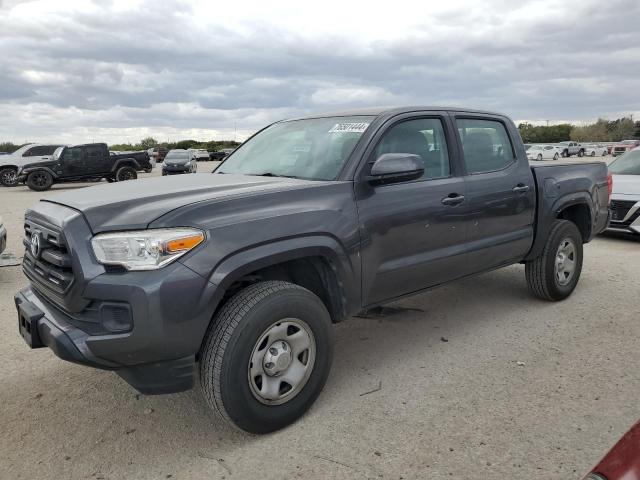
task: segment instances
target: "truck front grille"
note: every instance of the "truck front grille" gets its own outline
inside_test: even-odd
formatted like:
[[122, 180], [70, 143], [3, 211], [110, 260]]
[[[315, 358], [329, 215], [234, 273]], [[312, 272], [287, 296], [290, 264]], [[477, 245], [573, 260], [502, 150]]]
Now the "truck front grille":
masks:
[[[612, 200], [610, 204], [612, 215], [611, 220], [614, 222], [623, 222], [629, 211], [637, 202], [633, 201]], [[626, 223], [631, 223], [632, 219], [628, 219]], [[640, 215], [640, 209], [636, 213]]]
[[27, 218], [24, 225], [25, 235], [23, 242], [25, 246], [25, 253], [23, 261], [23, 268], [27, 276], [38, 286], [43, 286], [58, 297], [64, 297], [73, 284], [74, 278], [69, 252], [62, 233], [57, 227]]

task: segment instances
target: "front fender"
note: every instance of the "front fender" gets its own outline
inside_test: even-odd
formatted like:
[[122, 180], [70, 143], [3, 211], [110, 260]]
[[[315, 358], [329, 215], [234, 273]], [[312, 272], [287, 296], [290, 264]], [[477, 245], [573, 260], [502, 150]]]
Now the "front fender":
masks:
[[209, 276], [208, 280], [223, 290], [227, 289], [235, 282], [254, 271], [293, 260], [314, 257], [320, 257], [326, 260], [334, 272], [343, 298], [345, 313], [353, 313], [360, 310], [359, 271], [353, 263], [349, 254], [335, 238], [328, 235], [309, 235], [287, 239], [283, 239], [251, 247], [234, 252], [223, 259], [214, 267]]
[[127, 158], [119, 160], [114, 164], [114, 165], [111, 170], [112, 172], [116, 172], [120, 167], [128, 165], [131, 166], [137, 170], [141, 170], [142, 168], [139, 163], [135, 158]]

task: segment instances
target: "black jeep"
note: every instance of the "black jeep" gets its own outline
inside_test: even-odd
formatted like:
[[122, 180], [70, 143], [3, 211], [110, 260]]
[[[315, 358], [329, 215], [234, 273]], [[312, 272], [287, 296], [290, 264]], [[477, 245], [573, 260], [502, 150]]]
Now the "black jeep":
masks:
[[59, 147], [50, 160], [24, 166], [17, 174], [18, 181], [25, 184], [31, 189], [37, 191], [47, 190], [55, 183], [100, 180], [104, 177], [108, 182], [122, 181], [136, 179], [138, 171], [149, 172], [153, 169], [147, 152], [131, 152], [119, 154], [109, 152], [107, 145], [103, 143], [95, 143], [65, 147]]

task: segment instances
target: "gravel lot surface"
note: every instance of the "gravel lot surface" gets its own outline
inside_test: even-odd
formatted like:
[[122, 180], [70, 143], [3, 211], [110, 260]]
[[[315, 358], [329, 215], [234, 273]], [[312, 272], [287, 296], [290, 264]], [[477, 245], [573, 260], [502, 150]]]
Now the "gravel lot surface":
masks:
[[[335, 327], [337, 342], [333, 370], [323, 393], [306, 416], [284, 431], [260, 437], [238, 433], [209, 412], [197, 390], [177, 395], [150, 397], [140, 396], [114, 374], [62, 362], [47, 349], [29, 350], [17, 332], [13, 293], [28, 284], [19, 267], [0, 267], [0, 479], [186, 479], [281, 478], [490, 479], [579, 479], [640, 416], [638, 397], [640, 386], [638, 338], [640, 334], [640, 242], [628, 238], [601, 236], [585, 247], [583, 276], [574, 294], [564, 302], [549, 303], [533, 299], [527, 291], [523, 266], [514, 266], [453, 284], [395, 304], [384, 316], [352, 318]], [[85, 185], [59, 185], [44, 194], [29, 191], [26, 187], [0, 188], [0, 212], [9, 231], [8, 251], [22, 255], [21, 237], [23, 212], [30, 205], [61, 190], [80, 188]], [[202, 163], [199, 171], [211, 171], [210, 164]]]

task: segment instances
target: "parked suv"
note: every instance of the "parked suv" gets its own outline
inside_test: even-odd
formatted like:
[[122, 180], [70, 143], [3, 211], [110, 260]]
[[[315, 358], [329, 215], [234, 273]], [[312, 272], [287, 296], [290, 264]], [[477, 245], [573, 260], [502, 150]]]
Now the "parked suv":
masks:
[[102, 143], [96, 143], [67, 147], [60, 147], [54, 153], [53, 157], [49, 160], [30, 164], [18, 171], [18, 181], [24, 183], [31, 189], [37, 191], [48, 190], [55, 183], [63, 183], [84, 180], [99, 180], [103, 178], [110, 182], [137, 179], [137, 171], [148, 171], [152, 168], [147, 152], [132, 152], [121, 154], [110, 153], [106, 144]]
[[12, 154], [0, 157], [0, 183], [4, 186], [15, 186], [19, 184], [17, 176], [18, 171], [28, 165], [50, 160], [53, 154], [61, 145], [41, 144], [29, 144], [20, 148]]
[[209, 159], [209, 154], [206, 149], [191, 149], [190, 151], [197, 162], [198, 161], [208, 161]]
[[512, 264], [525, 263], [525, 279], [533, 295], [552, 302], [566, 299], [576, 287], [582, 269], [583, 245], [607, 226], [609, 193], [606, 164], [600, 162], [566, 165], [529, 165], [516, 125], [503, 115], [481, 111], [412, 107], [396, 109], [355, 111], [281, 121], [262, 130], [236, 149], [213, 174], [146, 179], [143, 187], [129, 183], [95, 187], [87, 192], [65, 192], [39, 202], [26, 212], [23, 269], [31, 284], [15, 296], [21, 335], [32, 348], [48, 346], [63, 359], [116, 372], [142, 393], [168, 393], [191, 389], [197, 377], [208, 404], [230, 422], [249, 432], [263, 433], [281, 428], [299, 418], [318, 397], [328, 376], [333, 356], [332, 325], [354, 314], [454, 280]]

